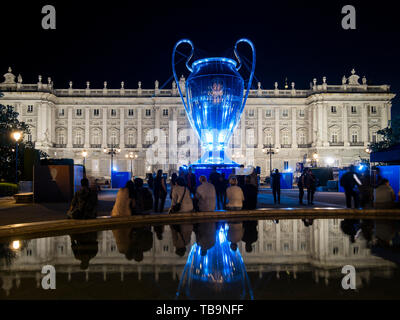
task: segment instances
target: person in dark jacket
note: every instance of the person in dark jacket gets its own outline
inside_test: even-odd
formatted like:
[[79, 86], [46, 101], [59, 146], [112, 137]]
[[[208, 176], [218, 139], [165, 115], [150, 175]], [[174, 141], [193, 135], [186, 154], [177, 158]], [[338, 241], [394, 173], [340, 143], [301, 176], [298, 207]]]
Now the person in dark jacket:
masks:
[[246, 252], [252, 252], [253, 250], [252, 244], [256, 242], [258, 239], [258, 232], [257, 228], [258, 224], [258, 221], [244, 221], [243, 224], [244, 231], [242, 239], [243, 242], [245, 242], [245, 246]]
[[153, 205], [153, 198], [152, 194], [149, 189], [143, 186], [143, 179], [139, 178], [135, 178], [134, 180], [135, 190], [135, 205], [134, 210], [132, 210], [133, 215], [134, 214], [148, 214], [151, 209], [152, 211]]
[[217, 208], [220, 209], [225, 209], [226, 203], [226, 190], [228, 187], [228, 181], [225, 177], [225, 173], [223, 171], [219, 177], [218, 183], [216, 188], [217, 198]]
[[316, 178], [313, 174], [311, 169], [308, 169], [305, 176], [304, 180], [305, 182], [305, 186], [307, 189], [307, 199], [308, 205], [313, 205], [314, 196], [316, 189]]
[[97, 193], [89, 188], [89, 182], [87, 178], [83, 178], [81, 181], [82, 188], [76, 192], [71, 202], [70, 208], [67, 213], [68, 218], [77, 219], [91, 219], [96, 218], [97, 214], [96, 210], [97, 204]]
[[245, 184], [242, 188], [242, 189], [244, 196], [243, 209], [246, 210], [251, 210], [256, 209], [257, 205], [257, 188], [253, 183], [252, 185], [251, 177], [246, 175], [245, 180]]
[[343, 187], [345, 191], [346, 203], [346, 207], [348, 208], [352, 208], [352, 198], [354, 201], [354, 207], [357, 208], [359, 207], [359, 197], [357, 189], [356, 191], [356, 186], [361, 186], [362, 184], [356, 172], [355, 171], [355, 166], [351, 165], [348, 172], [347, 172], [341, 177], [340, 182], [341, 186]]
[[154, 182], [154, 211], [157, 212], [163, 212], [166, 197], [167, 193], [167, 189], [165, 181], [163, 176], [163, 172], [161, 169], [157, 171], [156, 179], [155, 177]]
[[77, 260], [81, 261], [80, 266], [80, 270], [87, 270], [89, 266], [89, 261], [95, 257], [98, 253], [98, 249], [97, 232], [91, 232], [87, 233], [74, 234], [70, 235], [71, 241], [71, 248], [73, 252], [74, 256]]
[[192, 196], [194, 196], [196, 189], [196, 178], [195, 174], [192, 173], [192, 169], [193, 168], [189, 167], [188, 172], [185, 177], [185, 183], [188, 188], [189, 189]]
[[278, 169], [275, 169], [275, 172], [271, 173], [271, 186], [274, 199], [274, 204], [276, 204], [278, 200], [278, 204], [280, 204], [280, 188], [281, 188], [280, 184], [280, 180], [281, 174], [280, 174]]
[[304, 169], [300, 177], [299, 178], [298, 182], [299, 194], [299, 204], [302, 205], [303, 205], [304, 189], [305, 185], [305, 181], [306, 169]]

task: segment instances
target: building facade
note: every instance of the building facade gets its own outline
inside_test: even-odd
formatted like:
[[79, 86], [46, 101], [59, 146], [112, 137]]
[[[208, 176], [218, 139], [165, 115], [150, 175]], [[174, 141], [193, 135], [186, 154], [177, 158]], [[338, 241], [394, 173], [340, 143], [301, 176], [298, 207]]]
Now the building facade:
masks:
[[[9, 67], [0, 88], [3, 95], [0, 99], [0, 104], [12, 106], [19, 114], [19, 120], [29, 124], [31, 133], [23, 139], [34, 141], [36, 149], [41, 149], [54, 158], [72, 158], [77, 163], [83, 163], [83, 151], [87, 152], [85, 163], [89, 175], [96, 177], [110, 177], [111, 167], [111, 157], [109, 153], [113, 148], [117, 151], [113, 158], [114, 171], [133, 171], [133, 175], [142, 176], [159, 168], [170, 172], [178, 169], [180, 165], [194, 163], [201, 157], [201, 148], [198, 138], [190, 126], [180, 97], [174, 81], [170, 89], [161, 89], [157, 80], [153, 89], [142, 89], [139, 81], [137, 89], [126, 89], [122, 81], [120, 89], [109, 89], [105, 81], [103, 89], [92, 89], [88, 81], [85, 89], [75, 89], [71, 81], [67, 89], [55, 89], [51, 78], [44, 84], [40, 75], [36, 84], [24, 84], [20, 74], [17, 78]], [[368, 156], [366, 149], [370, 143], [379, 139], [376, 131], [387, 126], [391, 118], [392, 100], [395, 96], [388, 85], [368, 85], [365, 77], [361, 78], [353, 70], [348, 78], [343, 76], [341, 84], [335, 85], [328, 84], [325, 76], [319, 84], [315, 78], [308, 89], [300, 90], [295, 88], [295, 83], [280, 89], [275, 81], [275, 89], [265, 91], [258, 82], [258, 89], [251, 90], [241, 119], [230, 142], [228, 153], [236, 162], [246, 165], [261, 166], [261, 176], [268, 175], [270, 166], [282, 170], [293, 170], [299, 162], [307, 165], [317, 153], [320, 167], [328, 165], [340, 167], [355, 163]], [[275, 152], [272, 157], [272, 165], [266, 151], [271, 146]], [[180, 85], [184, 88], [185, 79], [181, 76]], [[131, 160], [129, 153], [138, 156]]]

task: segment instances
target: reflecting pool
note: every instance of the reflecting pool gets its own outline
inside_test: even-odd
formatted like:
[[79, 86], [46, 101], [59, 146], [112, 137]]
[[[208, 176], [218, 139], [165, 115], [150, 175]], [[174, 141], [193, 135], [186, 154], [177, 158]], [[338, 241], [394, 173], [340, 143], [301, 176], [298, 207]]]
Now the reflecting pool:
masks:
[[[235, 299], [399, 299], [400, 274], [399, 270], [400, 254], [400, 220], [377, 220], [310, 219], [294, 220], [270, 220], [228, 222], [224, 221], [173, 225], [161, 225], [145, 227], [127, 227], [119, 229], [23, 240], [0, 240], [0, 299]], [[56, 273], [56, 290], [43, 290], [41, 268], [46, 265], [54, 266]], [[344, 289], [342, 281], [349, 274], [342, 273], [342, 268], [347, 265], [353, 266], [355, 270], [354, 279], [355, 289]]]

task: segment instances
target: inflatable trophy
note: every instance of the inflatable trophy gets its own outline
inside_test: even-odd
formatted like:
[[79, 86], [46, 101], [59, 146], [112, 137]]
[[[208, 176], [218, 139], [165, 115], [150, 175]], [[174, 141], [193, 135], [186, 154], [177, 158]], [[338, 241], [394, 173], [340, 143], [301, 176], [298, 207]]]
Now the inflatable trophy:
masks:
[[[173, 74], [190, 123], [201, 142], [202, 148], [206, 150], [199, 161], [198, 164], [227, 164], [232, 162], [224, 152], [234, 131], [240, 120], [249, 92], [254, 74], [256, 58], [255, 49], [253, 44], [250, 40], [242, 38], [237, 41], [234, 48], [234, 53], [239, 63], [232, 59], [221, 57], [215, 57], [196, 60], [189, 66], [189, 62], [193, 55], [194, 51], [193, 43], [187, 39], [183, 39], [177, 42], [173, 50], [172, 61]], [[191, 73], [186, 82], [185, 95], [180, 86], [175, 69], [175, 57], [177, 49], [180, 45], [185, 43], [191, 45], [191, 53], [186, 62], [186, 67]], [[252, 50], [253, 61], [246, 92], [244, 93], [244, 81], [242, 77], [238, 72], [242, 65], [241, 60], [237, 52], [237, 45], [243, 42], [249, 44]]]

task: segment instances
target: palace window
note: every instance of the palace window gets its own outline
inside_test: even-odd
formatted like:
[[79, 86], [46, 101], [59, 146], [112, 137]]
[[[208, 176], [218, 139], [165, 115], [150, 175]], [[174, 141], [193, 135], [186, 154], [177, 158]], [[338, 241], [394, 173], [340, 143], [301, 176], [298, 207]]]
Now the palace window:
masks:
[[282, 144], [286, 145], [290, 144], [289, 131], [286, 129], [287, 130], [283, 130], [282, 133]]
[[332, 132], [331, 137], [331, 142], [333, 143], [337, 143], [338, 141], [338, 136], [337, 132]]
[[353, 249], [353, 253], [354, 255], [358, 255], [359, 251], [359, 247], [354, 247]]
[[64, 116], [64, 109], [60, 109], [59, 112], [59, 116]]
[[299, 112], [299, 117], [304, 117], [305, 115], [305, 111], [302, 109], [300, 109]]
[[283, 251], [289, 251], [289, 244], [288, 243], [284, 243], [283, 249], [285, 250]]
[[82, 116], [82, 109], [76, 109], [76, 115], [78, 116]]
[[95, 116], [99, 116], [99, 109], [94, 109], [93, 112], [94, 117]]
[[168, 116], [168, 109], [163, 109], [163, 116]]
[[351, 106], [351, 112], [352, 114], [356, 114], [357, 113], [357, 109], [356, 106]]
[[128, 135], [127, 139], [127, 143], [128, 145], [132, 145], [135, 144], [135, 133], [133, 132], [129, 132]]
[[271, 117], [271, 113], [272, 115], [271, 111], [272, 110], [266, 110], [266, 117]]
[[376, 143], [378, 140], [377, 131], [375, 130], [371, 132], [371, 142]]
[[101, 132], [99, 130], [95, 130], [92, 134], [92, 143], [96, 145], [102, 144], [101, 143]]
[[28, 134], [27, 136], [27, 140], [28, 142], [32, 142], [32, 134]]
[[248, 113], [249, 118], [250, 117], [254, 117], [255, 113], [254, 109], [250, 109]]
[[134, 110], [133, 109], [129, 109], [128, 112], [128, 116], [134, 116]]
[[331, 113], [336, 114], [337, 112], [336, 106], [331, 106]]
[[246, 141], [248, 145], [254, 145], [255, 143], [255, 133], [253, 128], [250, 128], [246, 130], [246, 140], [248, 141]]
[[306, 249], [306, 243], [305, 242], [301, 242], [300, 246], [300, 250], [303, 251], [307, 250]]
[[371, 114], [376, 114], [377, 113], [377, 109], [376, 106], [371, 106], [371, 107], [370, 111], [371, 109]]
[[268, 129], [264, 130], [264, 143], [268, 145], [272, 145], [273, 143], [272, 131], [271, 129]]
[[151, 109], [146, 109], [145, 112], [145, 114], [147, 117], [151, 116]]
[[303, 145], [306, 144], [306, 133], [304, 131], [300, 131], [298, 134], [298, 140], [299, 144]]
[[116, 109], [111, 109], [111, 116], [114, 117], [116, 116]]
[[81, 131], [77, 131], [75, 135], [75, 144], [79, 144], [78, 145], [82, 144], [82, 133]]
[[339, 248], [338, 247], [334, 247], [333, 250], [333, 255], [337, 255], [339, 252]]
[[184, 117], [186, 113], [184, 109], [181, 109], [180, 112], [180, 116], [183, 117]]
[[284, 109], [282, 112], [282, 116], [284, 117], [288, 117], [288, 109]]
[[117, 145], [118, 141], [117, 140], [117, 133], [114, 131], [112, 131], [110, 137], [110, 144], [114, 146]]
[[354, 143], [357, 143], [358, 141], [358, 131], [354, 130], [353, 130], [351, 135], [351, 139], [353, 140], [350, 140]]
[[272, 243], [269, 243], [266, 245], [267, 251], [272, 251], [273, 248]]
[[58, 133], [57, 138], [57, 143], [63, 145], [61, 144], [65, 144], [65, 133], [62, 131]]
[[28, 113], [32, 113], [33, 111], [33, 105], [28, 105], [27, 110]]

